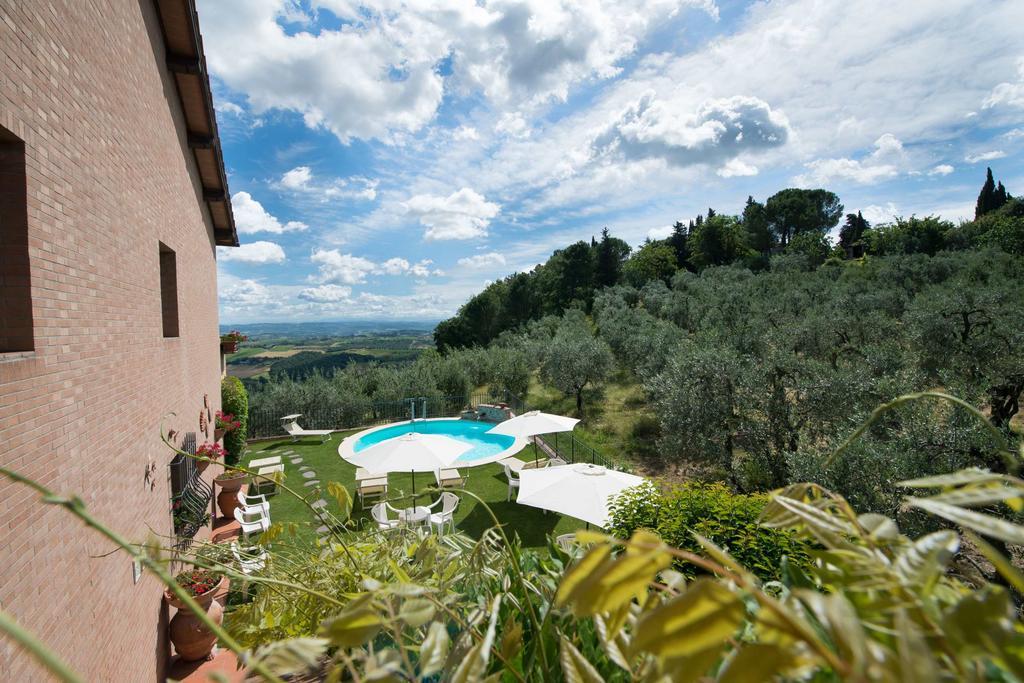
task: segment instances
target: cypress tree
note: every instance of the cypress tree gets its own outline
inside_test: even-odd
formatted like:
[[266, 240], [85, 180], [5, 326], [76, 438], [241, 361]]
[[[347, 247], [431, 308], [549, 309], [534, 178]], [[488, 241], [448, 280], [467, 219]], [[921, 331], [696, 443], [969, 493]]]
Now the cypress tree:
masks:
[[998, 209], [1008, 202], [1009, 196], [1002, 182], [1000, 181], [997, 186], [995, 193], [995, 204], [994, 209]]
[[987, 168], [987, 177], [976, 202], [976, 213], [975, 218], [977, 219], [996, 208], [996, 195], [995, 184], [991, 168]]
[[681, 222], [678, 221], [673, 224], [673, 231], [669, 239], [669, 243], [675, 253], [679, 268], [686, 268], [689, 259], [688, 236], [688, 232], [686, 228]]

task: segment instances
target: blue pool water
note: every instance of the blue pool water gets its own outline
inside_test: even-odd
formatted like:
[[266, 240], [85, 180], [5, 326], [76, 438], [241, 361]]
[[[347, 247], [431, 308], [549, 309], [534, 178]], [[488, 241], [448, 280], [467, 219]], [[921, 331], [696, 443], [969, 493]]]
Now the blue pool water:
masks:
[[485, 433], [495, 425], [489, 423], [458, 419], [419, 421], [415, 423], [403, 423], [387, 427], [361, 436], [354, 444], [353, 450], [357, 452], [383, 441], [412, 432], [428, 434], [442, 434], [470, 444], [474, 447], [459, 457], [456, 463], [469, 463], [494, 456], [511, 447], [515, 441], [514, 437]]

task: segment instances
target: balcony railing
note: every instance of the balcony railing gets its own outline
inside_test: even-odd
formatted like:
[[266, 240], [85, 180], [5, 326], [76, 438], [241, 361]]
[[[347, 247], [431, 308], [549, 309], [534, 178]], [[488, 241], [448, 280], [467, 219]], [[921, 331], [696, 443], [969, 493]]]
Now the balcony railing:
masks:
[[[171, 484], [171, 510], [174, 532], [176, 539], [175, 548], [186, 549], [191, 546], [192, 540], [201, 528], [207, 524], [213, 489], [202, 479], [196, 460], [179, 453], [174, 457], [169, 465]], [[187, 453], [195, 454], [197, 445], [196, 434], [191, 431], [184, 436], [181, 449]]]

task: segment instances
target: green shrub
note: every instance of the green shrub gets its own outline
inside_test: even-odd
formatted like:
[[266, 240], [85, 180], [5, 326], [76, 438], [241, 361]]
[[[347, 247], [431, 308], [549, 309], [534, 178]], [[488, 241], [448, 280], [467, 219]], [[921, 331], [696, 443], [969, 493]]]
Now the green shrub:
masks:
[[[607, 530], [618, 538], [627, 539], [638, 529], [651, 529], [670, 545], [699, 554], [703, 551], [692, 532], [699, 534], [726, 549], [741, 564], [765, 580], [778, 579], [783, 555], [791, 565], [807, 566], [807, 544], [795, 538], [792, 532], [762, 527], [759, 518], [769, 500], [769, 496], [736, 494], [720, 483], [688, 482], [662, 492], [649, 482], [630, 489], [616, 497], [611, 506], [611, 521]], [[693, 566], [680, 564], [677, 568], [685, 573], [693, 574]]]
[[226, 413], [232, 413], [241, 425], [236, 429], [227, 433], [224, 438], [224, 446], [227, 451], [225, 459], [226, 464], [233, 465], [238, 463], [245, 447], [248, 425], [248, 395], [241, 381], [237, 377], [229, 376], [222, 379], [221, 390], [221, 396], [222, 410]]

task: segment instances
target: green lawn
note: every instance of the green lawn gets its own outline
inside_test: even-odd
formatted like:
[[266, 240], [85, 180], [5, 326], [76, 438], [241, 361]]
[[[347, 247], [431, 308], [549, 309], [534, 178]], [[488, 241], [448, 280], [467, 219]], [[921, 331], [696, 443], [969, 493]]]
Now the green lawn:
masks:
[[[337, 502], [325, 491], [328, 482], [335, 481], [346, 487], [355, 499], [355, 467], [342, 459], [337, 450], [340, 440], [353, 432], [336, 434], [323, 445], [315, 437], [295, 443], [286, 440], [253, 444], [241, 464], [246, 465], [249, 460], [292, 450], [304, 460], [301, 464], [292, 465], [288, 457], [282, 456], [287, 486], [304, 494], [311, 503], [321, 496], [328, 502], [328, 510], [335, 514], [340, 512]], [[507, 485], [503, 470], [499, 465], [493, 464], [460, 469], [468, 478], [467, 489], [485, 500], [502, 523], [507, 524], [506, 531], [516, 533], [526, 547], [541, 547], [546, 545], [547, 535], [569, 533], [585, 526], [583, 522], [556, 514], [506, 501]], [[284, 491], [270, 498], [272, 522], [297, 523], [296, 541], [314, 543], [319, 522], [304, 504]], [[471, 497], [463, 496], [455, 515], [456, 529], [476, 538], [493, 523], [485, 508]], [[409, 507], [413, 477], [409, 474], [390, 474], [389, 479], [389, 497], [395, 507]], [[318, 487], [307, 487], [299, 468], [306, 464], [315, 471], [322, 491], [313, 491]], [[352, 516], [366, 528], [373, 524], [369, 514], [370, 500], [365, 511], [356, 500]], [[432, 473], [416, 474], [417, 493], [435, 484]], [[417, 504], [429, 504], [437, 499], [438, 493], [417, 495]], [[528, 461], [533, 453], [529, 448], [519, 455]]]

